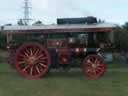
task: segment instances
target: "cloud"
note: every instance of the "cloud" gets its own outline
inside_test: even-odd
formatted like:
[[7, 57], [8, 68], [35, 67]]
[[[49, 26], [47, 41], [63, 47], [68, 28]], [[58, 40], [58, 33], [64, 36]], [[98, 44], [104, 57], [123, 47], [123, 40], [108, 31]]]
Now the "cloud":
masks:
[[[38, 3], [37, 0], [32, 0], [32, 5], [33, 9], [32, 12], [34, 17], [40, 19], [44, 22], [51, 23], [56, 21], [54, 20], [58, 17], [83, 17], [92, 15], [102, 19], [110, 19], [107, 21], [113, 21], [117, 20], [114, 18], [118, 18], [122, 19], [122, 18], [121, 14], [127, 16], [128, 16], [125, 12], [123, 12], [121, 11], [125, 9], [124, 6], [127, 6], [128, 1], [126, 0], [117, 0], [119, 1], [113, 0], [38, 0]], [[121, 21], [120, 19], [119, 21]]]
[[[32, 5], [33, 9], [32, 7], [33, 11], [33, 15], [35, 17], [34, 15], [39, 16], [39, 18], [42, 17], [42, 19], [49, 18], [47, 17], [52, 18], [55, 20], [55, 18], [60, 17], [80, 17], [91, 15], [91, 13], [87, 10], [85, 9], [87, 8], [81, 8], [79, 4], [77, 4], [77, 2], [78, 0], [77, 1], [73, 0], [38, 0], [38, 3], [36, 0], [32, 0]], [[49, 20], [46, 21], [49, 22]]]
[[[127, 21], [128, 14], [127, 9], [128, 11], [127, 3], [128, 5], [128, 0], [28, 0], [32, 3], [30, 4], [32, 7], [30, 17], [32, 17], [33, 21], [31, 22], [33, 22], [36, 20], [40, 20], [43, 22], [47, 24], [51, 23], [56, 22], [56, 18], [61, 17], [82, 17], [92, 15], [102, 19], [104, 19], [107, 21], [116, 22], [121, 23]], [[8, 0], [1, 0], [0, 7], [0, 13], [1, 11], [0, 18], [0, 23], [16, 22], [18, 19], [23, 18], [23, 1], [25, 0], [11, 0], [11, 2]]]

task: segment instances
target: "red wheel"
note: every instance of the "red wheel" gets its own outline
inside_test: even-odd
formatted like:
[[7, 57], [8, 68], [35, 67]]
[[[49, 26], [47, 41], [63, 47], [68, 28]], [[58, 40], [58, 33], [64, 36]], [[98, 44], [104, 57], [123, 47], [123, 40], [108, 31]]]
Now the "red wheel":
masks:
[[100, 56], [96, 55], [90, 55], [86, 57], [83, 62], [83, 72], [89, 77], [93, 78], [97, 78], [101, 76], [101, 74], [102, 76], [105, 71], [105, 62], [104, 61]]
[[30, 78], [37, 78], [43, 76], [48, 70], [50, 62], [50, 57], [48, 52], [43, 46], [39, 44], [34, 42], [35, 43], [30, 42], [30, 43], [23, 44], [18, 50], [16, 54], [16, 58], [15, 65], [18, 72], [25, 77]]

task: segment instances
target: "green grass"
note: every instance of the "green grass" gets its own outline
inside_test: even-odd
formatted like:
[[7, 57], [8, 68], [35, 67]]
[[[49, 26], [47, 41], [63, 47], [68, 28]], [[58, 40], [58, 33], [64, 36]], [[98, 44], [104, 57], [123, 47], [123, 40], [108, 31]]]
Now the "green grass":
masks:
[[107, 67], [108, 70], [107, 71], [101, 78], [97, 79], [90, 79], [88, 78], [79, 70], [68, 72], [51, 72], [51, 73], [46, 75], [45, 77], [37, 79], [28, 79], [21, 76], [14, 70], [16, 69], [11, 68], [6, 62], [2, 62], [1, 64], [0, 62], [0, 96], [128, 96], [128, 65], [126, 64], [123, 65], [119, 64], [108, 64]]
[[69, 72], [68, 73], [64, 72], [53, 72], [50, 74], [42, 78], [36, 79], [28, 79], [24, 78], [18, 74], [15, 70], [10, 68], [7, 64], [1, 64], [0, 77], [0, 96], [122, 96], [127, 96], [128, 92], [128, 71], [123, 71], [117, 72], [119, 71], [113, 71], [112, 69], [105, 73], [104, 76], [98, 79], [90, 79], [85, 76], [81, 71]]

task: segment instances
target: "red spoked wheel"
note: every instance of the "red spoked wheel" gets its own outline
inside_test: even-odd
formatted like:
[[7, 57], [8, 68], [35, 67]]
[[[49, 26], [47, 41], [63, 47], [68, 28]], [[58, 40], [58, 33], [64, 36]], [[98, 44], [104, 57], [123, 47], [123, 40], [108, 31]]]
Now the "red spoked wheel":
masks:
[[50, 57], [48, 51], [43, 46], [38, 43], [32, 42], [28, 42], [30, 43], [26, 43], [21, 46], [18, 50], [16, 54], [16, 56], [15, 65], [18, 72], [25, 77], [30, 78], [37, 78], [43, 76], [48, 70], [50, 62]]
[[83, 71], [88, 77], [93, 78], [97, 78], [102, 76], [105, 71], [105, 62], [104, 61], [100, 56], [96, 55], [90, 55], [86, 57], [83, 62]]

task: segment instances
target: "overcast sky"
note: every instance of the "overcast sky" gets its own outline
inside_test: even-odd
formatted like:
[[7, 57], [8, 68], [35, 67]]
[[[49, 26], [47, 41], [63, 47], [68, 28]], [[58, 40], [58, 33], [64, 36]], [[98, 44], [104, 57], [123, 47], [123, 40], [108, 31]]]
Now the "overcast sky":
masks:
[[[80, 17], [91, 16], [95, 16], [104, 20], [108, 22], [116, 23], [118, 24], [122, 24], [127, 21], [128, 21], [128, 0], [29, 0], [30, 2], [30, 6], [32, 7], [30, 16], [33, 20], [30, 22], [38, 21], [36, 20], [40, 20], [45, 24], [50, 24], [55, 22], [56, 18], [61, 17]], [[10, 23], [14, 24], [16, 23], [18, 19], [23, 18], [23, 12], [24, 0], [1, 0], [0, 7], [0, 25]]]

